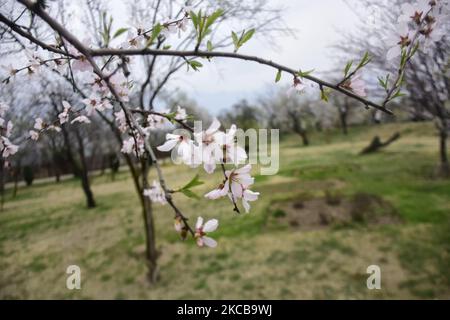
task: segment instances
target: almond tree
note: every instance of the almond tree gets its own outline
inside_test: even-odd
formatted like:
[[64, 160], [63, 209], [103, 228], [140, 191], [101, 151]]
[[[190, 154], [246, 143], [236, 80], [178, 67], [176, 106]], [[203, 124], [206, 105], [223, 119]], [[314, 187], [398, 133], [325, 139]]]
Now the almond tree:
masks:
[[[191, 226], [187, 216], [175, 203], [173, 193], [182, 193], [191, 197], [193, 188], [201, 183], [197, 175], [183, 187], [175, 190], [168, 186], [158, 160], [155, 154], [153, 141], [154, 131], [172, 122], [185, 130], [180, 133], [168, 134], [166, 142], [157, 149], [162, 152], [172, 152], [172, 156], [189, 167], [202, 166], [208, 175], [219, 169], [224, 174], [216, 188], [204, 196], [209, 199], [229, 198], [233, 212], [240, 213], [242, 206], [248, 213], [252, 202], [258, 199], [259, 193], [251, 189], [254, 181], [251, 175], [251, 164], [241, 165], [247, 157], [245, 151], [235, 143], [236, 126], [232, 125], [227, 132], [222, 131], [220, 122], [215, 118], [208, 128], [196, 130], [187, 124], [189, 116], [183, 108], [165, 112], [158, 112], [151, 108], [145, 109], [135, 105], [131, 99], [133, 87], [133, 57], [148, 57], [152, 60], [158, 57], [175, 57], [191, 69], [200, 70], [204, 63], [212, 63], [217, 59], [234, 59], [261, 64], [276, 71], [276, 81], [280, 80], [283, 74], [288, 74], [293, 81], [288, 94], [298, 94], [313, 86], [323, 99], [327, 100], [331, 89], [358, 101], [364, 106], [392, 114], [388, 107], [389, 102], [398, 97], [402, 83], [401, 79], [385, 85], [387, 94], [381, 102], [375, 102], [364, 97], [366, 93], [361, 73], [371, 59], [367, 52], [358, 63], [348, 63], [341, 81], [335, 83], [313, 76], [311, 72], [285, 66], [264, 58], [237, 53], [254, 35], [255, 29], [231, 33], [232, 50], [219, 51], [212, 35], [215, 24], [219, 22], [225, 12], [221, 9], [210, 11], [198, 6], [181, 8], [179, 18], [169, 21], [157, 21], [147, 30], [138, 29], [128, 37], [125, 43], [116, 39], [129, 30], [122, 28], [113, 31], [111, 23], [105, 23], [100, 31], [105, 39], [101, 46], [84, 42], [58, 20], [52, 7], [47, 7], [46, 1], [16, 0], [21, 5], [9, 14], [0, 13], [0, 21], [4, 26], [3, 36], [6, 41], [24, 43], [33, 49], [26, 65], [21, 67], [12, 66], [3, 82], [4, 86], [25, 74], [33, 74], [46, 67], [69, 78], [74, 89], [82, 94], [86, 90], [84, 102], [70, 104], [66, 101], [60, 101], [66, 108], [53, 122], [41, 123], [41, 128], [37, 134], [42, 134], [63, 122], [89, 124], [94, 114], [104, 115], [114, 108], [116, 135], [123, 139], [122, 152], [139, 161], [142, 169], [139, 181], [143, 196], [144, 220], [146, 231], [147, 257], [150, 279], [155, 282], [158, 274], [153, 215], [151, 209], [152, 203], [171, 206], [174, 213], [174, 228], [184, 240], [191, 235], [200, 247], [215, 247], [218, 243], [207, 235], [217, 229], [219, 223], [215, 219], [205, 222], [199, 217], [195, 226]], [[4, 116], [9, 106], [2, 104], [0, 112], [3, 122], [0, 149], [5, 160], [18, 151], [18, 143], [10, 141], [12, 128]], [[185, 29], [191, 27], [195, 35], [191, 47], [172, 49], [159, 45], [171, 33], [179, 33], [182, 40]], [[406, 48], [405, 57], [410, 59], [423, 39], [419, 34]], [[147, 176], [151, 164], [159, 179], [150, 183]], [[438, 4], [432, 4], [429, 11], [421, 18], [427, 23]], [[399, 75], [404, 74], [406, 66], [403, 62], [399, 67]], [[37, 32], [32, 28], [36, 23], [40, 24]]]
[[[364, 0], [355, 8], [354, 3], [348, 4], [358, 12], [373, 12], [374, 23], [368, 25], [367, 20], [362, 21], [358, 33], [346, 35], [344, 41], [336, 47], [341, 49], [342, 54], [357, 54], [360, 50], [361, 45], [370, 46], [374, 55], [370, 68], [380, 76], [378, 82], [373, 81], [373, 85], [378, 85], [378, 94], [392, 97], [402, 97], [403, 102], [413, 119], [433, 120], [439, 135], [440, 175], [446, 177], [450, 176], [450, 170], [447, 141], [450, 130], [450, 110], [449, 105], [450, 83], [449, 79], [450, 49], [449, 40], [450, 28], [449, 1], [386, 1]], [[405, 67], [400, 73], [396, 71], [399, 64]], [[415, 45], [418, 38], [423, 38], [422, 45]], [[400, 84], [404, 85], [404, 92], [398, 89]], [[386, 85], [398, 84], [389, 89]], [[429, 15], [430, 7], [434, 13]]]

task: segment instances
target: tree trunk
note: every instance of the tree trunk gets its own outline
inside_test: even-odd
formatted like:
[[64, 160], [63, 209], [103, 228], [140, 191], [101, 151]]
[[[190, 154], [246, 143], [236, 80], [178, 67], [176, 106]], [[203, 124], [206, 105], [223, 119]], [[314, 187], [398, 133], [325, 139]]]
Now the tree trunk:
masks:
[[[143, 190], [148, 187], [147, 175], [149, 168], [148, 160], [145, 160], [140, 163], [141, 167], [141, 171], [139, 172], [138, 168], [131, 155], [127, 154], [122, 154], [128, 166], [132, 176], [136, 192], [137, 192], [141, 203], [145, 229], [146, 252], [145, 253], [146, 262], [148, 267], [148, 278], [150, 283], [154, 283], [158, 280], [159, 274], [159, 269], [157, 263], [159, 253], [156, 248], [155, 230], [151, 199], [143, 196]], [[100, 117], [109, 125], [115, 136], [119, 144], [122, 146], [123, 142], [120, 131], [115, 127], [113, 122], [111, 122], [100, 113]], [[142, 175], [142, 185], [140, 181], [140, 175]]]
[[347, 112], [340, 111], [339, 113], [340, 117], [341, 126], [342, 132], [344, 135], [348, 135], [347, 115]]
[[143, 216], [145, 224], [146, 251], [146, 260], [148, 268], [148, 278], [151, 283], [157, 283], [159, 276], [159, 269], [157, 263], [157, 261], [159, 254], [156, 247], [155, 234], [155, 230], [153, 214], [151, 199], [142, 195], [141, 199], [143, 206]]
[[67, 157], [71, 164], [72, 164], [75, 177], [80, 178], [81, 180], [81, 185], [86, 198], [87, 208], [94, 208], [96, 205], [93, 193], [90, 187], [89, 178], [84, 155], [84, 150], [83, 146], [79, 132], [75, 129], [75, 135], [77, 139], [78, 145], [78, 149], [80, 156], [80, 164], [76, 161], [71, 145], [68, 132], [64, 125], [60, 127], [62, 127], [62, 131], [65, 143]]
[[3, 211], [4, 202], [5, 184], [5, 179], [4, 177], [5, 173], [4, 162], [3, 158], [0, 157], [0, 211]]
[[13, 195], [12, 195], [14, 199], [17, 195], [18, 191], [18, 185], [20, 170], [19, 168], [15, 169], [14, 174], [14, 180]]
[[[152, 204], [151, 199], [143, 195], [143, 190], [149, 188], [148, 178], [149, 164], [148, 159], [144, 157], [141, 161], [142, 177], [142, 189], [140, 193], [143, 206], [143, 215], [145, 224], [146, 244], [146, 256], [148, 268], [148, 277], [151, 283], [156, 283], [159, 277], [159, 271], [157, 263], [158, 256], [159, 254], [156, 248], [154, 220], [152, 208]], [[148, 158], [150, 156], [147, 154]]]
[[94, 208], [96, 205], [94, 198], [93, 193], [90, 186], [88, 171], [86, 157], [85, 157], [83, 141], [81, 136], [78, 130], [74, 130], [77, 138], [79, 148], [78, 149], [80, 158], [81, 166], [81, 174], [82, 188], [85, 194], [88, 208]]
[[441, 129], [440, 130], [440, 163], [441, 161], [440, 168], [440, 172], [443, 177], [450, 177], [450, 167], [448, 158], [447, 147], [447, 141], [448, 135], [446, 129], [447, 128], [443, 128]]
[[301, 131], [297, 132], [300, 136], [302, 140], [303, 145], [305, 146], [309, 146], [309, 141], [308, 136], [306, 130], [299, 130]]

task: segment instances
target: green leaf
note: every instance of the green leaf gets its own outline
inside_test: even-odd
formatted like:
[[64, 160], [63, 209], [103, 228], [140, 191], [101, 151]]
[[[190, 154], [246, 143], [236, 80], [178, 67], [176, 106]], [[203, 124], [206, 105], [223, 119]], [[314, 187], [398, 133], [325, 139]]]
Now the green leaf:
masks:
[[[192, 11], [190, 14], [190, 16], [194, 25], [194, 27], [197, 31], [198, 29], [198, 17], [195, 13], [195, 12]], [[200, 13], [201, 15], [201, 10]]]
[[207, 32], [209, 28], [219, 17], [223, 15], [224, 11], [222, 9], [218, 9], [207, 18], [204, 28], [205, 33]]
[[344, 72], [344, 76], [347, 77], [347, 75], [348, 75], [351, 68], [353, 64], [353, 61], [349, 61], [346, 66]]
[[113, 39], [118, 37], [129, 30], [128, 28], [122, 28], [118, 29], [115, 33], [114, 32]]
[[255, 32], [255, 29], [252, 29], [248, 31], [244, 33], [244, 34], [241, 38], [239, 42], [239, 47], [246, 43], [248, 41], [252, 38]]
[[279, 82], [281, 79], [282, 74], [282, 70], [279, 69], [276, 75], [275, 83]]
[[204, 184], [204, 182], [200, 180], [199, 174], [196, 174], [190, 182], [189, 182], [183, 187], [179, 190], [191, 189], [190, 188]]
[[191, 66], [195, 71], [199, 71], [200, 68], [203, 67], [203, 64], [195, 60], [192, 60], [188, 62], [189, 66]]
[[159, 23], [155, 25], [152, 30], [152, 33], [147, 43], [146, 47], [148, 47], [152, 45], [153, 43], [157, 38], [161, 32], [163, 27], [160, 23]]
[[324, 102], [329, 102], [329, 97], [328, 95], [330, 92], [331, 91], [325, 88], [323, 89], [321, 89], [321, 100], [326, 101]]
[[164, 47], [163, 45], [163, 50], [169, 50], [171, 47], [171, 45], [165, 45]]
[[391, 99], [396, 99], [396, 98], [405, 96], [406, 94], [401, 92], [399, 89]]
[[313, 71], [314, 73], [314, 69], [311, 70], [302, 72], [303, 71], [299, 71], [297, 74], [298, 76], [303, 78], [310, 75]]
[[179, 191], [185, 195], [185, 196], [189, 198], [200, 199], [200, 197], [196, 194], [190, 190], [188, 189], [184, 189]]
[[209, 40], [208, 39], [207, 46], [207, 50], [209, 51], [213, 51], [213, 46], [211, 41]]
[[235, 50], [236, 52], [239, 47], [239, 40], [237, 35], [233, 30], [231, 36], [232, 34], [232, 37], [233, 43], [235, 47]]
[[369, 54], [369, 52], [365, 52], [365, 53], [359, 64], [357, 68], [357, 70], [363, 67], [368, 64], [371, 60], [371, 58]]

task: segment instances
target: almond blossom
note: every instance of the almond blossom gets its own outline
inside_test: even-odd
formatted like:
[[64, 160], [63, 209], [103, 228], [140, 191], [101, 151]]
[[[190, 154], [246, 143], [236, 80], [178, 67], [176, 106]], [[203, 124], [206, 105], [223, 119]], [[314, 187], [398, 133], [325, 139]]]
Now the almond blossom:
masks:
[[31, 139], [35, 141], [37, 141], [39, 138], [39, 133], [37, 131], [31, 130], [30, 129], [29, 134]]
[[128, 139], [123, 141], [123, 143], [122, 147], [121, 152], [126, 154], [130, 154], [134, 151], [134, 147], [135, 143], [134, 138], [132, 138], [132, 137]]
[[116, 73], [110, 78], [110, 82], [118, 94], [120, 98], [123, 102], [129, 102], [129, 84], [127, 78], [121, 73]]
[[127, 131], [127, 123], [125, 114], [126, 113], [122, 110], [119, 111], [114, 113], [115, 119], [119, 124], [119, 126], [118, 127], [121, 132], [124, 133]]
[[13, 144], [8, 138], [4, 137], [0, 137], [0, 150], [2, 150], [2, 155], [5, 159], [12, 155], [13, 155], [18, 152], [19, 147], [18, 146]]
[[[87, 72], [92, 72], [93, 70], [91, 63], [88, 60], [84, 55], [80, 55], [82, 54], [81, 53], [69, 43], [66, 44], [69, 53], [78, 57], [78, 59], [74, 59], [72, 63], [72, 70], [75, 71], [82, 72], [80, 73]], [[89, 47], [91, 43], [90, 39], [85, 39], [81, 42], [84, 46]]]
[[254, 178], [250, 176], [251, 165], [249, 164], [245, 166], [237, 169], [229, 170], [225, 171], [226, 180], [216, 189], [206, 194], [205, 197], [212, 200], [218, 199], [228, 195], [233, 203], [238, 199], [242, 199], [242, 202], [246, 212], [249, 212], [250, 206], [248, 202], [256, 201], [259, 195], [259, 193], [249, 190], [249, 188], [254, 182]]
[[159, 182], [155, 181], [153, 181], [152, 187], [143, 191], [143, 195], [149, 198], [154, 202], [159, 203], [163, 205], [167, 204], [165, 193]]
[[411, 44], [411, 40], [409, 34], [409, 30], [406, 24], [403, 23], [398, 25], [395, 33], [394, 33], [385, 40], [386, 44], [390, 47], [385, 57], [389, 60], [391, 60], [401, 55], [402, 49], [409, 46]]
[[228, 131], [223, 137], [223, 141], [220, 145], [223, 152], [223, 154], [221, 154], [221, 158], [216, 160], [225, 163], [232, 163], [236, 165], [240, 164], [247, 159], [247, 154], [245, 150], [235, 142], [235, 137], [237, 129], [235, 124], [233, 124]]
[[417, 24], [420, 24], [421, 19], [423, 18], [426, 13], [430, 10], [430, 1], [428, 0], [420, 0], [412, 4], [410, 3], [406, 3], [402, 4], [401, 9], [402, 13], [398, 18], [398, 22], [401, 23], [407, 23], [412, 21]]
[[294, 80], [293, 85], [288, 89], [286, 93], [288, 97], [291, 97], [293, 93], [303, 93], [306, 87], [306, 85], [300, 81], [301, 80], [297, 77], [295, 77]]
[[208, 233], [215, 231], [218, 227], [219, 223], [217, 219], [214, 219], [208, 220], [204, 225], [203, 222], [204, 221], [202, 217], [198, 217], [195, 228], [195, 236], [197, 240], [197, 244], [200, 248], [205, 246], [209, 247], [214, 248], [217, 246], [217, 242], [213, 239], [207, 236]]
[[187, 120], [187, 113], [185, 109], [180, 107], [181, 106], [177, 106], [177, 111], [176, 111], [174, 119], [178, 121], [179, 121], [183, 122]]
[[43, 118], [39, 118], [35, 119], [34, 129], [39, 130], [39, 131], [43, 129], [44, 127], [44, 123], [42, 119]]
[[157, 147], [158, 150], [164, 152], [168, 152], [176, 148], [177, 154], [180, 158], [187, 161], [191, 158], [192, 146], [192, 141], [188, 138], [182, 135], [170, 134], [166, 134], [166, 142], [162, 145]]
[[213, 173], [216, 167], [216, 161], [217, 157], [221, 154], [221, 149], [219, 141], [223, 141], [223, 137], [224, 133], [218, 130], [221, 125], [219, 121], [215, 117], [209, 128], [205, 131], [194, 133], [195, 139], [200, 147], [199, 151], [201, 152], [201, 158], [204, 165], [204, 170], [209, 174]]
[[254, 192], [248, 189], [245, 189], [243, 193], [242, 202], [244, 208], [247, 214], [250, 210], [250, 206], [249, 202], [252, 202], [257, 200], [260, 194], [259, 192]]
[[106, 109], [112, 109], [113, 107], [110, 102], [106, 99], [102, 100], [102, 99], [94, 95], [93, 94], [90, 98], [84, 99], [82, 101], [86, 106], [86, 110], [88, 115], [91, 116], [96, 110], [100, 112], [102, 112]]
[[169, 120], [165, 117], [159, 115], [151, 114], [147, 117], [147, 123], [148, 121], [149, 127], [153, 130], [158, 130], [163, 129], [170, 123]]
[[366, 96], [366, 90], [365, 92], [366, 85], [364, 81], [361, 77], [362, 77], [362, 73], [358, 72], [356, 74], [346, 81], [343, 85], [343, 87], [354, 92], [355, 94], [359, 96], [364, 97]]
[[71, 124], [78, 123], [83, 123], [87, 124], [91, 123], [91, 122], [88, 117], [87, 117], [83, 115], [77, 117], [71, 121]]
[[68, 122], [69, 118], [69, 111], [71, 110], [72, 106], [66, 101], [62, 101], [63, 107], [64, 107], [64, 111], [58, 115], [59, 121], [61, 125], [67, 122]]

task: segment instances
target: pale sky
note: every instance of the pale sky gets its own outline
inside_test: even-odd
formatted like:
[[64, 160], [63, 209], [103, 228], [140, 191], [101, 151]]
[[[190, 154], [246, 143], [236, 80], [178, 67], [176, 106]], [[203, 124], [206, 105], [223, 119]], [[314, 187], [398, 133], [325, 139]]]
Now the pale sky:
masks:
[[[358, 19], [349, 7], [341, 0], [286, 0], [282, 3], [287, 9], [284, 14], [285, 21], [288, 26], [296, 30], [296, 38], [289, 36], [282, 36], [276, 39], [279, 45], [277, 49], [260, 39], [253, 39], [240, 50], [241, 53], [255, 55], [275, 61], [291, 67], [306, 70], [314, 69], [319, 72], [333, 69], [330, 46], [339, 39], [339, 30], [351, 30], [355, 28]], [[271, 86], [275, 86], [274, 79], [277, 71], [258, 64], [241, 61], [215, 59], [213, 63], [204, 63], [204, 67], [201, 72], [181, 72], [177, 77], [176, 85], [186, 91], [198, 101], [200, 105], [206, 107], [214, 113], [229, 107], [234, 103], [244, 98], [251, 100], [262, 94]], [[285, 76], [278, 86], [292, 82], [291, 77]]]

